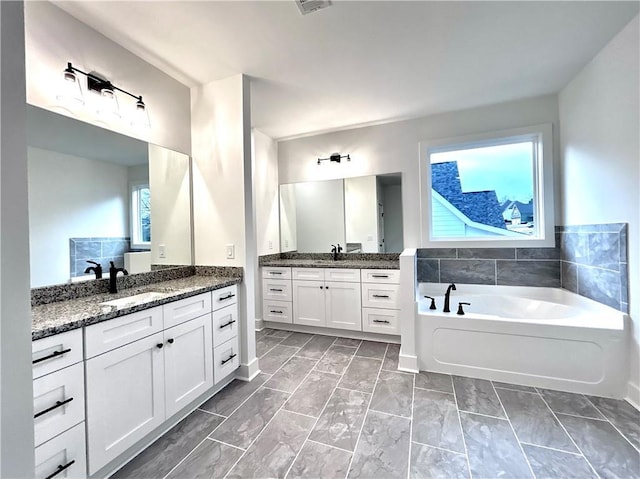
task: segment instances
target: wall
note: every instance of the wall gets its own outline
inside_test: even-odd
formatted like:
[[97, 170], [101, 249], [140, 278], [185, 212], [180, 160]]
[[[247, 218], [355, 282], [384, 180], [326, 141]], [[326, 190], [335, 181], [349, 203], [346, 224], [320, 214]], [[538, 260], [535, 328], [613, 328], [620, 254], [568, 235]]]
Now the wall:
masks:
[[261, 256], [280, 252], [279, 223], [279, 202], [278, 179], [277, 148], [277, 142], [266, 135], [253, 128], [252, 132], [254, 167], [254, 180], [256, 211], [256, 228], [257, 254]]
[[[345, 179], [344, 184], [344, 217], [349, 219], [345, 226], [347, 243], [362, 243], [362, 253], [378, 253], [378, 231], [377, 208], [378, 199], [376, 177], [372, 176], [362, 177]], [[323, 249], [311, 251], [325, 251]]]
[[640, 154], [639, 45], [639, 16], [635, 17], [559, 94], [562, 160], [562, 182], [561, 225], [578, 225], [619, 222], [628, 224], [629, 307], [633, 327], [633, 343], [631, 348], [629, 398], [640, 406], [640, 188]]
[[343, 181], [322, 181], [295, 185], [296, 211], [297, 252], [329, 252], [332, 246], [341, 242], [344, 248], [345, 238], [344, 203]]
[[[25, 15], [27, 92], [27, 102], [92, 124], [189, 154], [191, 153], [189, 88], [144, 61], [119, 45], [77, 20], [49, 2], [25, 2]], [[123, 114], [122, 121], [108, 122], [99, 119], [96, 114], [95, 104], [96, 94], [83, 90], [86, 107], [63, 109], [57, 97], [63, 70], [70, 61], [75, 67], [87, 72], [96, 71], [121, 88], [141, 96], [148, 108], [151, 126], [149, 130], [135, 128], [130, 125], [130, 115], [135, 105], [135, 100], [125, 95], [119, 95], [120, 110]]]

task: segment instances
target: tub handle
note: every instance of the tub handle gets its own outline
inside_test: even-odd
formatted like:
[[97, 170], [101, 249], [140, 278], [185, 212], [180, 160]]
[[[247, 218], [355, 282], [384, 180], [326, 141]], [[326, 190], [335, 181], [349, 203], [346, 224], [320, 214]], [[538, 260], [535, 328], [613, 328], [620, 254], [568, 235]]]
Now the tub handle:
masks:
[[472, 304], [468, 302], [459, 302], [459, 304], [457, 314], [460, 315], [464, 315], [465, 313], [463, 309], [463, 305], [467, 305], [468, 306]]
[[429, 309], [432, 310], [438, 309], [436, 307], [435, 301], [435, 297], [425, 296], [423, 297], [431, 300], [431, 303]]

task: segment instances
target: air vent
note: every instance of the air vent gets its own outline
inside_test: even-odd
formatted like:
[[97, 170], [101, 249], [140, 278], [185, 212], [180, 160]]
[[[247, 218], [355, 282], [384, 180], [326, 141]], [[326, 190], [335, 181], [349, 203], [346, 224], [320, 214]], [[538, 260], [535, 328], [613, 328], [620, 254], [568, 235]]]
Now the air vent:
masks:
[[321, 9], [329, 7], [332, 3], [331, 0], [295, 0], [301, 13], [304, 15], [314, 12]]

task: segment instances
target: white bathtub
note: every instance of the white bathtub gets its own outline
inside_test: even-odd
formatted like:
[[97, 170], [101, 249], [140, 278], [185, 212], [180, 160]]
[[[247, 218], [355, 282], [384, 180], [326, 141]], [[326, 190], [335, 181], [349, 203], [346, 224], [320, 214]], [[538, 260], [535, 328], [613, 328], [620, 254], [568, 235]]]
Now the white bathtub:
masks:
[[[443, 313], [444, 294], [448, 284], [421, 283], [418, 289], [416, 325], [416, 348], [419, 369], [554, 389], [619, 398], [624, 397], [626, 391], [627, 367], [628, 317], [623, 313], [565, 290], [552, 288], [471, 285], [460, 284], [450, 297], [450, 313]], [[430, 302], [423, 295], [436, 296], [437, 310], [429, 310]], [[471, 306], [464, 306], [465, 316], [456, 315], [459, 302], [470, 302]]]

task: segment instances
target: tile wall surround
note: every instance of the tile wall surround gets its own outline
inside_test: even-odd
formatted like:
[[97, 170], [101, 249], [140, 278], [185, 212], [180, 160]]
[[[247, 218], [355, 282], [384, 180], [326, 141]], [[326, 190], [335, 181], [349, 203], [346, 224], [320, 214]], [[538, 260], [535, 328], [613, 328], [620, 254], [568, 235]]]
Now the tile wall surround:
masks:
[[124, 253], [131, 251], [129, 237], [80, 237], [69, 239], [70, 263], [70, 277], [83, 276], [86, 268], [93, 265], [87, 263], [87, 259], [102, 264], [103, 272], [108, 271], [110, 261], [113, 261], [116, 267], [124, 267]]

